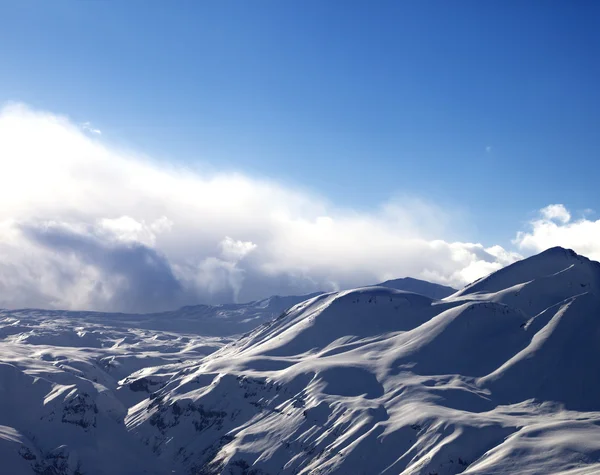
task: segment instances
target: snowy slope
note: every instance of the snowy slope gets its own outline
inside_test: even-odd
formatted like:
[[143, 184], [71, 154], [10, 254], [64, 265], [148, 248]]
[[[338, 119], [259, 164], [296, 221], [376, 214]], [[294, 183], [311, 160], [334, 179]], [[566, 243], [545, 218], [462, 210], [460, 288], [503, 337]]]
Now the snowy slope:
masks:
[[[146, 316], [52, 313], [37, 311], [3, 312], [0, 327], [0, 451], [11, 473], [44, 473], [317, 474], [584, 474], [600, 473], [600, 265], [566, 250], [556, 248], [505, 268], [442, 300], [380, 286], [316, 295], [282, 311], [295, 300], [268, 300], [244, 310], [223, 307], [212, 317], [195, 307], [169, 314]], [[237, 321], [246, 326], [246, 319], [265, 323], [238, 339], [216, 335]], [[211, 329], [199, 336], [200, 325]]]
[[[112, 314], [106, 313], [33, 310], [0, 310], [0, 452], [3, 456], [3, 467], [0, 473], [46, 473], [50, 474], [99, 473], [168, 473], [170, 465], [154, 459], [151, 451], [144, 443], [127, 431], [124, 422], [128, 408], [138, 403], [180, 371], [234, 340], [236, 336], [274, 318], [287, 308], [311, 296], [274, 297], [246, 304], [213, 306], [200, 305], [158, 314]], [[114, 456], [105, 457], [107, 450]]]

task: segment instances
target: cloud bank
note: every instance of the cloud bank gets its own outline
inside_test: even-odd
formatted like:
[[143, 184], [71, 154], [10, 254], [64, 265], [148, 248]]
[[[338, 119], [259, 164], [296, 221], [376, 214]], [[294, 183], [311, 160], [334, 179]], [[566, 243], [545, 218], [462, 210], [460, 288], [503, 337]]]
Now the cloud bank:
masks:
[[[0, 118], [0, 308], [32, 307], [126, 311], [158, 311], [190, 304], [247, 301], [275, 294], [295, 294], [363, 285], [396, 277], [411, 276], [458, 287], [520, 259], [520, 255], [497, 246], [443, 240], [453, 222], [452, 213], [416, 199], [392, 200], [367, 213], [340, 208], [311, 193], [235, 173], [205, 173], [156, 162], [149, 158], [110, 146], [97, 134], [87, 134], [88, 125], [80, 126], [60, 116], [13, 104], [1, 109]], [[557, 242], [576, 244], [582, 249], [591, 244], [584, 237], [590, 225], [597, 234], [600, 224], [587, 221], [571, 222], [569, 212], [561, 204], [546, 207], [529, 232], [519, 234], [515, 242], [522, 251], [529, 252]]]
[[513, 242], [526, 254], [533, 254], [554, 246], [569, 248], [594, 260], [600, 261], [600, 220], [591, 220], [584, 217], [574, 220], [568, 209], [563, 204], [554, 204], [541, 209], [538, 217], [530, 222], [530, 227], [528, 231], [519, 232]]

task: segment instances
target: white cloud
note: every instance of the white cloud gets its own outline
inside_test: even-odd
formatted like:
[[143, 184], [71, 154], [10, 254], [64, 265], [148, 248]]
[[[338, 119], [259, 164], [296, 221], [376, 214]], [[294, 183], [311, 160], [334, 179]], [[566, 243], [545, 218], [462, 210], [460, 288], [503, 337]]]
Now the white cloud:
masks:
[[419, 200], [398, 197], [366, 213], [338, 207], [312, 194], [234, 173], [205, 175], [182, 167], [157, 163], [148, 158], [111, 147], [96, 138], [92, 139], [66, 118], [15, 104], [0, 111], [0, 307], [32, 306], [147, 311], [201, 302], [217, 302], [254, 299], [276, 293], [287, 294], [364, 285], [395, 277], [414, 276], [458, 287], [521, 257], [500, 247], [441, 240], [455, 230], [458, 213]]
[[94, 128], [90, 122], [85, 122], [81, 124], [81, 128], [85, 131], [92, 133], [92, 134], [101, 135], [102, 133], [100, 129]]
[[165, 225], [168, 225], [165, 217], [159, 218], [148, 226], [143, 220], [139, 222], [128, 216], [123, 216], [114, 219], [108, 218], [104, 218], [99, 220], [97, 225], [99, 229], [104, 231], [109, 234], [117, 240], [123, 242], [137, 242], [152, 247], [156, 241], [156, 234], [166, 230]]
[[249, 241], [245, 241], [235, 240], [227, 236], [220, 244], [222, 254], [224, 259], [228, 261], [234, 262], [238, 262], [255, 249], [256, 249], [257, 245]]
[[485, 149], [486, 153], [491, 153], [492, 150], [492, 146], [490, 145], [486, 146]]
[[564, 205], [560, 204], [553, 204], [549, 205], [539, 211], [541, 215], [546, 221], [556, 221], [562, 224], [568, 223], [571, 219], [571, 215]]
[[530, 229], [525, 232], [519, 232], [514, 241], [522, 251], [529, 253], [536, 253], [555, 246], [569, 248], [594, 260], [600, 260], [600, 220], [592, 220], [584, 217], [578, 220], [573, 220], [569, 211], [561, 204], [554, 204], [541, 209], [538, 217], [530, 222]]

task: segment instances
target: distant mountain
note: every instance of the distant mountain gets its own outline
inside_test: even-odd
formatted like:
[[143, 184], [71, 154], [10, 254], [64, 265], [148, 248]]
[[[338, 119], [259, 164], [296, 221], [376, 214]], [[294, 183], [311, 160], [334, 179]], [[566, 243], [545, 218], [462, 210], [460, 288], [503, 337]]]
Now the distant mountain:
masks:
[[[285, 310], [296, 298], [273, 298], [240, 306], [188, 307], [176, 312], [143, 316], [34, 311], [0, 311], [0, 452], [6, 474], [81, 474], [365, 474], [542, 474], [589, 475], [600, 473], [600, 265], [568, 250], [555, 248], [501, 270], [443, 299], [381, 286], [314, 295]], [[275, 317], [242, 337], [198, 335], [198, 330], [213, 317], [227, 323], [213, 331], [262, 321], [260, 309]]]
[[152, 328], [168, 329], [176, 331], [196, 332], [202, 335], [230, 337], [248, 332], [280, 315], [285, 310], [303, 301], [322, 294], [322, 291], [309, 294], [297, 296], [273, 296], [260, 300], [247, 303], [214, 305], [199, 305], [187, 306], [177, 310], [142, 316], [141, 318], [146, 319], [151, 318]]
[[402, 278], [386, 281], [376, 285], [379, 286], [416, 293], [435, 299], [443, 299], [453, 294], [458, 291], [451, 287], [433, 283], [408, 277], [406, 278]]

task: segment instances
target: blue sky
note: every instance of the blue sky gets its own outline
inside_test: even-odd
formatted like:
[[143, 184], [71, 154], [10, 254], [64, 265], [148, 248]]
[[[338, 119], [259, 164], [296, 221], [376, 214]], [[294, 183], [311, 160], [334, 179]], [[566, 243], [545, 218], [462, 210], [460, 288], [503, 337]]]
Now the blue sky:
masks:
[[470, 215], [472, 238], [506, 242], [514, 233], [514, 226], [548, 203], [562, 202], [574, 210], [598, 209], [597, 178], [600, 174], [600, 87], [600, 9], [596, 2], [318, 2], [213, 2], [99, 1], [3, 2], [0, 8], [0, 101], [15, 100], [90, 122], [104, 131], [105, 138], [168, 160], [201, 163], [281, 180], [312, 189], [341, 205], [366, 209], [394, 194], [409, 194], [458, 207]]

